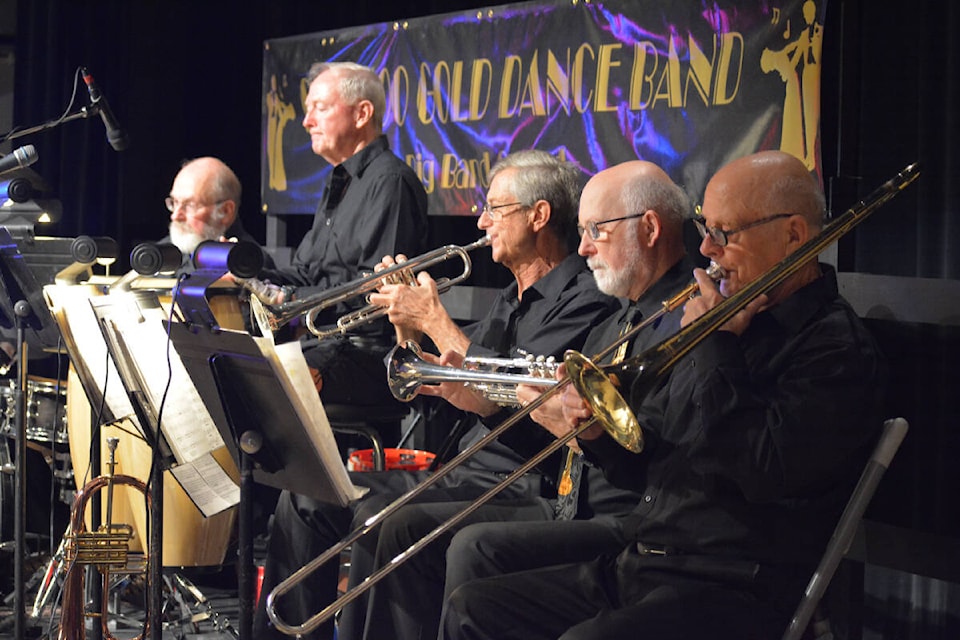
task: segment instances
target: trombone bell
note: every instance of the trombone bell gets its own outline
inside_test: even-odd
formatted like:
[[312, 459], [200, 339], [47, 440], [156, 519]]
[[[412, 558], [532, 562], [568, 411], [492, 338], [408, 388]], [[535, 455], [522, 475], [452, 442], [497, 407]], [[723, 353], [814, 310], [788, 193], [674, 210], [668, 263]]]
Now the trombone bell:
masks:
[[584, 399], [590, 406], [594, 415], [600, 422], [609, 435], [625, 448], [634, 453], [640, 453], [644, 446], [642, 429], [635, 415], [619, 392], [613, 380], [588, 358], [577, 351], [569, 350], [564, 354], [564, 364], [573, 384]]

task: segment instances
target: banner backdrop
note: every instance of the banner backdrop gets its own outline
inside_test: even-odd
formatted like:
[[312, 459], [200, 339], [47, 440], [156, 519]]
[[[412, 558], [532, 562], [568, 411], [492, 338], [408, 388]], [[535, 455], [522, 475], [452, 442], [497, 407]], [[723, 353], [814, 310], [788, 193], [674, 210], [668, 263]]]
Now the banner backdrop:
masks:
[[263, 211], [268, 214], [313, 213], [331, 166], [311, 151], [308, 135], [301, 126], [307, 71], [314, 61], [339, 60], [360, 62], [379, 71], [388, 98], [383, 128], [393, 151], [419, 174], [427, 191], [432, 215], [474, 215], [488, 185], [489, 168], [510, 151], [534, 148], [545, 150], [578, 164], [586, 178], [611, 165], [638, 158], [658, 163], [698, 201], [709, 178], [726, 161], [758, 150], [781, 149], [798, 157], [819, 176], [820, 65], [825, 0], [616, 0], [604, 2], [565, 1], [530, 2], [265, 41], [264, 46], [262, 185]]

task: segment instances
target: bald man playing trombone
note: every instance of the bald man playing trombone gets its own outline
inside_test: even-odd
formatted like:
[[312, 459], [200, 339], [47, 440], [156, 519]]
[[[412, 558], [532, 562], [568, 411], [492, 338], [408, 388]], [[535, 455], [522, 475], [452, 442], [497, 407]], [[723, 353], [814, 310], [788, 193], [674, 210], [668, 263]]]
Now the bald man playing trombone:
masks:
[[[621, 522], [622, 544], [588, 561], [478, 579], [459, 586], [447, 600], [439, 638], [450, 640], [518, 639], [617, 640], [645, 637], [677, 640], [775, 638], [783, 634], [880, 431], [884, 365], [876, 345], [848, 304], [838, 294], [834, 271], [816, 261], [816, 252], [798, 254], [804, 262], [780, 284], [747, 302], [718, 330], [709, 333], [653, 384], [661, 390], [649, 394], [650, 380], [622, 380], [622, 390], [642, 427], [646, 444], [639, 454], [622, 449], [601, 427], [590, 426], [577, 439], [589, 459], [600, 465], [611, 482], [642, 494], [633, 512]], [[726, 271], [719, 287], [696, 270], [701, 295], [685, 305], [683, 336], [697, 330], [699, 318], [750, 283], [782, 267], [783, 261], [820, 232], [824, 215], [823, 192], [800, 160], [780, 152], [763, 152], [729, 162], [709, 182], [704, 195], [701, 251]], [[576, 392], [564, 393], [564, 435], [592, 413]], [[507, 561], [499, 569], [514, 571]]]

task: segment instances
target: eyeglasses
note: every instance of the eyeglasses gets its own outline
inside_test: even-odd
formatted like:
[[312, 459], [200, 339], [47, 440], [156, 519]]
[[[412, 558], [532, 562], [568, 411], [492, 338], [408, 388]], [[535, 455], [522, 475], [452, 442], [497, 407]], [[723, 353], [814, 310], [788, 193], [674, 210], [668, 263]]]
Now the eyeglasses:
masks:
[[[495, 205], [491, 205], [487, 202], [483, 202], [480, 208], [480, 215], [487, 214], [493, 222], [499, 222], [505, 216], [519, 211], [527, 207], [521, 202], [517, 202]], [[511, 206], [518, 206], [521, 207], [511, 212], [502, 213], [496, 210]]]
[[187, 215], [193, 215], [199, 210], [205, 207], [219, 205], [227, 200], [221, 200], [211, 203], [201, 203], [191, 200], [180, 200], [168, 195], [164, 201], [167, 210], [172, 213], [182, 206]]
[[597, 221], [590, 221], [586, 223], [586, 227], [578, 225], [577, 230], [579, 236], [582, 237], [587, 230], [592, 240], [599, 240], [601, 231], [598, 226], [600, 225], [613, 222], [642, 217], [646, 212], [643, 213], [637, 213], [626, 216]]
[[717, 227], [707, 227], [701, 219], [694, 218], [694, 222], [702, 238], [704, 238], [709, 235], [712, 241], [717, 245], [721, 247], [726, 246], [731, 235], [759, 226], [778, 219], [790, 217], [798, 214], [786, 213], [779, 213], [763, 218], [730, 230], [724, 230]]

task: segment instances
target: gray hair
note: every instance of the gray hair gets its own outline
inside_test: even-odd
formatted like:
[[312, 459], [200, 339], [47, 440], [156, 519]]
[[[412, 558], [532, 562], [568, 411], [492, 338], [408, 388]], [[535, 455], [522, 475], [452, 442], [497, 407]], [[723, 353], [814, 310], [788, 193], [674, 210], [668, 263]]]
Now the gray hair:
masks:
[[[766, 203], [770, 213], [796, 213], [802, 215], [811, 227], [818, 230], [823, 227], [826, 217], [826, 206], [824, 193], [820, 187], [817, 179], [811, 174], [800, 175], [792, 174], [787, 174], [778, 177], [774, 180], [767, 192], [770, 196], [770, 200], [777, 201]], [[781, 211], [772, 209], [782, 209], [786, 207], [793, 211]]]
[[[621, 194], [621, 200], [626, 215], [643, 212], [650, 209], [657, 211], [664, 226], [672, 227], [679, 233], [681, 231], [684, 220], [690, 216], [691, 208], [691, 202], [685, 191], [671, 180], [651, 175], [640, 175], [626, 183]], [[633, 225], [638, 224], [637, 218], [628, 221]]]
[[577, 245], [579, 240], [576, 228], [581, 186], [581, 174], [578, 168], [570, 162], [562, 161], [546, 152], [538, 150], [522, 150], [510, 154], [498, 161], [490, 170], [490, 180], [504, 170], [512, 168], [522, 169], [511, 176], [511, 189], [519, 202], [526, 206], [532, 206], [537, 200], [544, 200], [551, 204], [551, 215], [547, 225], [557, 238], [563, 241], [571, 252]]
[[328, 71], [334, 72], [339, 78], [339, 94], [344, 103], [354, 105], [365, 99], [372, 103], [374, 110], [372, 121], [378, 134], [382, 132], [383, 119], [386, 111], [386, 101], [385, 92], [380, 78], [372, 68], [352, 62], [316, 62], [310, 68], [307, 75], [308, 83], [312, 83], [319, 75]]

